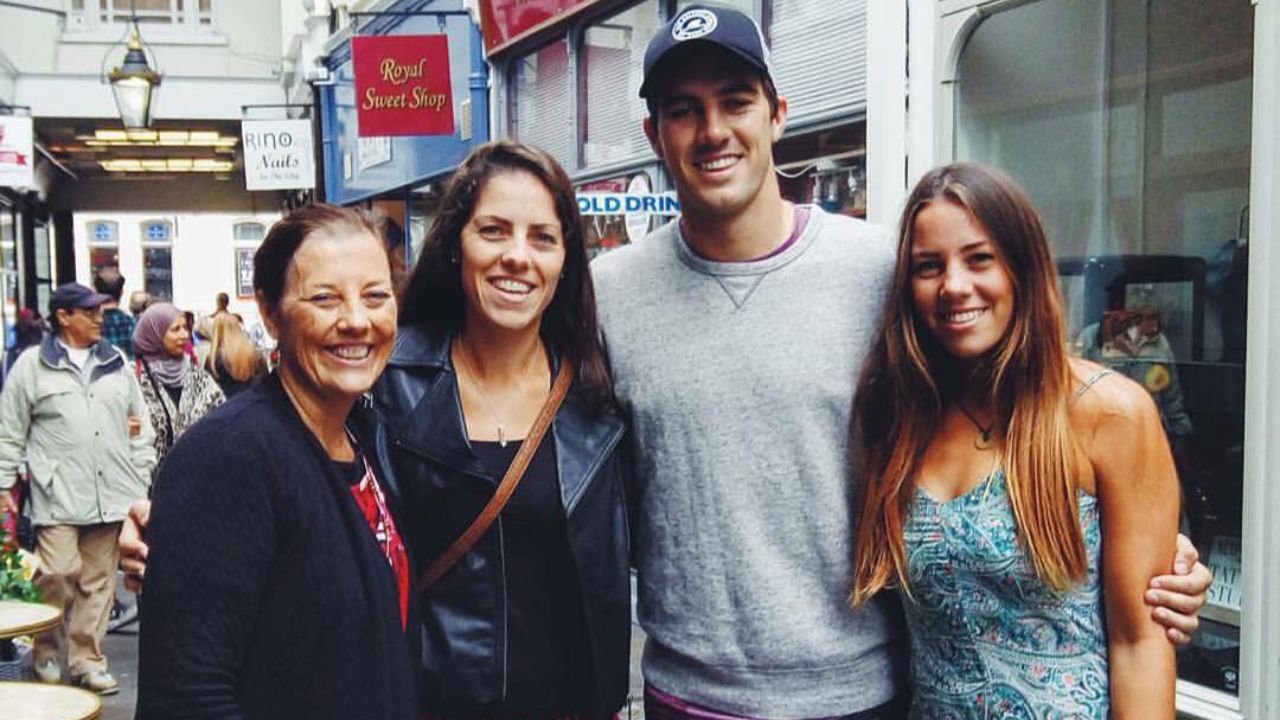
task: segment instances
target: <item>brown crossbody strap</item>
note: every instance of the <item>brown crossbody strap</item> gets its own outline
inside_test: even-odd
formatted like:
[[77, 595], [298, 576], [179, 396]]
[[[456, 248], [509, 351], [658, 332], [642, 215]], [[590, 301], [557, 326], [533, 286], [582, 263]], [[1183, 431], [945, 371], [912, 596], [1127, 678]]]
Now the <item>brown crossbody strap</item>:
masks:
[[467, 529], [419, 575], [419, 591], [426, 590], [465, 555], [491, 526], [507, 503], [521, 480], [532, 458], [549, 428], [573, 381], [574, 371], [567, 358], [562, 358], [559, 371], [549, 395], [533, 425], [491, 499]]

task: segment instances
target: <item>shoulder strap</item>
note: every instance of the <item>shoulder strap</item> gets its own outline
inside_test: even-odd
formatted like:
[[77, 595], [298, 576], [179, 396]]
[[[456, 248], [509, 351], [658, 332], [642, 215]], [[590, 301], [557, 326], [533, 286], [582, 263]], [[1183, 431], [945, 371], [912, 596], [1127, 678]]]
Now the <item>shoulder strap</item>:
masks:
[[564, 399], [573, 380], [573, 368], [566, 358], [562, 358], [559, 371], [548, 398], [493, 496], [469, 527], [419, 575], [418, 590], [426, 590], [465, 555], [484, 534], [496, 519], [514, 492]]
[[1106, 368], [1102, 368], [1095, 372], [1088, 378], [1084, 382], [1074, 393], [1072, 399], [1072, 403], [1078, 400], [1094, 385], [1103, 378], [1115, 372]]

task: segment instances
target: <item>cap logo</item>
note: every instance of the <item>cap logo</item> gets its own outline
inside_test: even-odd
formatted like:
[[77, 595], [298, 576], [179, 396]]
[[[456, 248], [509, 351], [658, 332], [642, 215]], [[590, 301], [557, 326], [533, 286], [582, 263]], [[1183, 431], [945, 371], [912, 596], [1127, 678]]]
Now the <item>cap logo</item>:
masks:
[[672, 38], [679, 42], [687, 41], [701, 38], [713, 32], [718, 24], [718, 19], [713, 11], [699, 8], [687, 10], [677, 17], [672, 26]]

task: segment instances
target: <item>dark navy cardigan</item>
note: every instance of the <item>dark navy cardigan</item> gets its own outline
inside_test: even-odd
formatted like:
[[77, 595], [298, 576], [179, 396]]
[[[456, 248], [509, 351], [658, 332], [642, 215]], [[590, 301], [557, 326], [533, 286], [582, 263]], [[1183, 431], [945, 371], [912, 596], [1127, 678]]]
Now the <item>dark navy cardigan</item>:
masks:
[[[416, 650], [402, 630], [394, 577], [345, 481], [290, 403], [275, 375], [232, 399], [189, 429], [169, 453], [158, 477], [147, 538], [150, 548], [141, 622], [138, 717], [152, 718], [408, 718], [416, 714]], [[408, 627], [417, 623], [415, 602]]]

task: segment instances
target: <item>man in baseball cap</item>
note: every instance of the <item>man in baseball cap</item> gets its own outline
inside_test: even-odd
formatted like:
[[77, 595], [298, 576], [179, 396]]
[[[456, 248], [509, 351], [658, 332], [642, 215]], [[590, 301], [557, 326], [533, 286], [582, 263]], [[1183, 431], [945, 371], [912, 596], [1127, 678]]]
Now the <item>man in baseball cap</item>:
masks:
[[[772, 147], [785, 129], [787, 101], [779, 96], [773, 82], [767, 47], [756, 21], [737, 10], [697, 4], [679, 12], [655, 34], [646, 51], [641, 95], [650, 110], [643, 127], [654, 151], [664, 162], [680, 197], [685, 223], [697, 225], [713, 218], [736, 217], [757, 225], [742, 242], [724, 237], [719, 228], [693, 228], [691, 241], [698, 245], [714, 245], [741, 259], [775, 246], [771, 233], [791, 224], [794, 208], [782, 199], [773, 166]], [[699, 247], [715, 258], [720, 251], [712, 247]]]
[[57, 309], [81, 308], [95, 308], [112, 299], [109, 295], [97, 293], [82, 284], [71, 282], [58, 286], [51, 295], [49, 301], [50, 315], [55, 314]]
[[789, 106], [776, 90], [768, 47], [755, 20], [738, 10], [698, 4], [681, 10], [657, 32], [648, 46], [640, 95], [649, 106], [644, 131], [675, 185], [683, 216], [632, 245], [601, 255], [593, 264], [593, 276], [618, 398], [631, 410], [638, 490], [635, 517], [640, 622], [649, 636], [644, 658], [647, 716], [669, 720], [699, 716], [770, 718], [895, 717], [904, 710], [905, 631], [887, 603], [851, 610], [845, 602], [852, 573], [853, 484], [847, 460], [847, 428], [855, 378], [875, 327], [895, 255], [889, 236], [863, 222], [783, 199], [772, 152], [783, 132]]
[[[0, 510], [13, 510], [9, 489], [14, 484], [24, 455], [31, 475], [32, 519], [36, 529], [39, 564], [35, 580], [44, 601], [64, 610], [64, 626], [37, 637], [35, 674], [43, 682], [60, 682], [65, 678], [59, 657], [62, 645], [66, 645], [67, 667], [72, 681], [100, 694], [117, 693], [118, 683], [108, 671], [102, 645], [114, 596], [117, 556], [116, 539], [130, 502], [147, 497], [151, 468], [155, 462], [152, 430], [135, 375], [119, 350], [102, 339], [102, 306], [109, 298], [78, 283], [60, 285], [49, 298], [49, 316], [55, 331], [16, 359], [0, 394]], [[131, 416], [140, 421], [131, 429]]]

